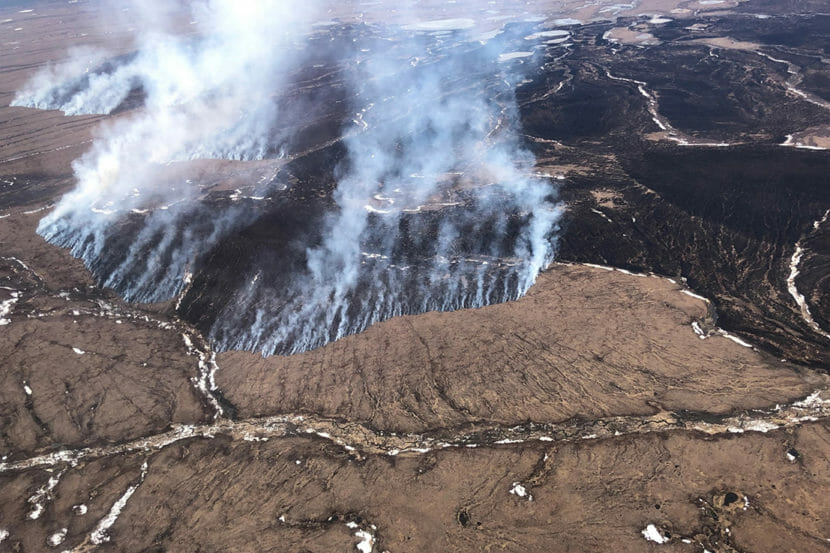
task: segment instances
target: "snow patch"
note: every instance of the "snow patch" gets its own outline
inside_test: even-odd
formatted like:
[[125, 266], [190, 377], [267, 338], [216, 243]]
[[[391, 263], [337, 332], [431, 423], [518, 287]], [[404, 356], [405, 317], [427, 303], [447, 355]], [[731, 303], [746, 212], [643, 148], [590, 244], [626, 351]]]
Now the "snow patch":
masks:
[[56, 547], [61, 544], [64, 540], [67, 534], [68, 530], [67, 528], [63, 528], [49, 536], [47, 540], [47, 544], [52, 547]]
[[753, 348], [752, 344], [749, 343], [725, 331], [720, 330], [718, 334], [744, 347]]
[[820, 396], [822, 391], [816, 391], [808, 396], [804, 399], [793, 403], [793, 407], [800, 409], [807, 409], [820, 408], [826, 405], [830, 404], [830, 400], [823, 400]]
[[513, 482], [511, 490], [510, 488], [509, 493], [521, 498], [527, 498], [528, 501], [532, 501], [533, 497], [527, 490], [520, 482]]
[[10, 294], [11, 298], [7, 300], [0, 302], [0, 326], [4, 326], [10, 324], [11, 320], [6, 317], [11, 314], [15, 305], [19, 301], [20, 293], [15, 291]]
[[707, 303], [709, 303], [708, 299], [689, 290], [681, 290], [682, 293], [695, 298], [703, 301]]
[[592, 208], [589, 210], [594, 213], [599, 215], [608, 222], [611, 223], [613, 222], [605, 213], [599, 210]]
[[[789, 275], [786, 280], [789, 292], [798, 306], [803, 320], [817, 333], [827, 338], [830, 338], [830, 334], [820, 327], [817, 322], [813, 318], [805, 298], [800, 292], [797, 287], [796, 280], [800, 273], [799, 266], [804, 254], [804, 250], [800, 239], [795, 245], [795, 250], [791, 258], [789, 267], [790, 271]], [[813, 230], [818, 230], [822, 224], [826, 222], [830, 216], [830, 209], [824, 213], [823, 217], [813, 222]]]
[[668, 23], [672, 21], [674, 21], [670, 18], [665, 17], [658, 15], [654, 15], [649, 21], [650, 24], [655, 25]]
[[138, 488], [146, 476], [148, 467], [146, 460], [142, 466], [139, 482], [128, 487], [124, 494], [114, 503], [105, 517], [101, 519], [95, 529], [90, 535], [90, 542], [95, 545], [99, 545], [106, 542], [110, 541], [108, 531], [116, 521], [118, 517], [130, 498]]
[[372, 553], [375, 540], [374, 536], [370, 533], [363, 530], [359, 530], [354, 535], [362, 540], [355, 546], [362, 553]]
[[[33, 505], [32, 510], [28, 513], [27, 518], [34, 521], [40, 517], [44, 510], [44, 502], [52, 498], [52, 493], [59, 482], [65, 470], [63, 470], [49, 478], [46, 485], [38, 489], [32, 496], [28, 498], [27, 502]], [[51, 468], [47, 470], [51, 472]]]
[[192, 356], [194, 355], [198, 357], [199, 376], [191, 378], [191, 380], [197, 388], [214, 408], [214, 420], [221, 418], [224, 414], [224, 410], [216, 396], [213, 392], [219, 390], [215, 380], [216, 373], [219, 369], [216, 359], [216, 353], [210, 350], [209, 346], [205, 345], [205, 351], [194, 346], [192, 338], [186, 333], [182, 333], [182, 337], [187, 350], [187, 354]]
[[646, 528], [641, 531], [641, 533], [646, 540], [654, 542], [658, 544], [663, 544], [669, 541], [669, 539], [663, 535], [661, 531], [653, 524], [648, 524]]
[[769, 431], [778, 429], [779, 425], [765, 421], [758, 420], [748, 422], [742, 427], [746, 430], [760, 432], [765, 433]]
[[[369, 530], [361, 529], [359, 525], [352, 521], [350, 521], [345, 524], [351, 530], [357, 530], [354, 534], [354, 536], [360, 538], [360, 542], [356, 544], [356, 548], [362, 553], [372, 553], [376, 538]], [[371, 530], [376, 530], [376, 526], [370, 525]]]

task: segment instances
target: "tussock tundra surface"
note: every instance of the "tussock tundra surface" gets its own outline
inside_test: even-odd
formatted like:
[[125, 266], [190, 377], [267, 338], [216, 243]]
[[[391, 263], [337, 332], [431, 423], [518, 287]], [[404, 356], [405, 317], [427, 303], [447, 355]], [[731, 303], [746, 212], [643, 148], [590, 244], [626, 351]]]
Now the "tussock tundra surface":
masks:
[[[342, 75], [306, 68], [291, 83], [291, 94], [333, 97], [333, 108], [312, 113], [289, 155], [247, 161], [204, 159], [166, 166], [159, 174], [165, 184], [190, 179], [200, 186], [197, 214], [242, 206], [251, 219], [216, 243], [185, 294], [157, 304], [128, 303], [69, 253], [37, 235], [38, 224], [78, 182], [71, 164], [91, 148], [103, 129], [141, 115], [146, 97], [135, 91], [110, 115], [78, 115], [9, 105], [40, 69], [67, 60], [70, 45], [104, 49], [119, 63], [133, 55], [135, 19], [103, 2], [11, 2], [0, 7], [0, 508], [0, 551], [526, 551], [827, 552], [830, 538], [830, 473], [827, 262], [830, 156], [822, 149], [830, 120], [827, 56], [830, 26], [819, 2], [677, 2], [665, 0], [628, 5], [537, 2], [517, 7], [422, 3], [408, 14], [382, 5], [332, 7], [313, 32], [349, 36], [362, 26], [404, 24], [430, 42], [473, 34], [486, 42], [507, 24], [500, 60], [524, 76], [514, 83], [517, 147], [535, 158], [532, 173], [558, 189], [557, 259], [518, 300], [475, 309], [395, 317], [299, 355], [265, 357], [249, 351], [222, 351], [208, 333], [227, 298], [227, 284], [266, 249], [288, 243], [336, 205], [337, 163], [349, 150], [342, 137], [372, 123], [343, 108]], [[452, 198], [427, 198], [418, 217], [433, 218], [463, 207], [470, 182], [453, 181]], [[170, 12], [170, 32], [197, 38], [188, 13]], [[264, 177], [286, 187], [266, 201], [252, 182]], [[366, 200], [374, 211], [390, 208], [385, 196]], [[451, 94], [464, 92], [461, 78], [448, 84]]]

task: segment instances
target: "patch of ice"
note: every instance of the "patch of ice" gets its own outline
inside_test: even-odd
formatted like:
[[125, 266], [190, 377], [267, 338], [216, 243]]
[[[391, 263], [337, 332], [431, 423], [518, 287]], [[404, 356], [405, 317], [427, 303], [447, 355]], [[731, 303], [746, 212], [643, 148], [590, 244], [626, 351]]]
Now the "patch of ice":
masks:
[[604, 7], [599, 10], [599, 13], [603, 13], [614, 12], [611, 14], [616, 15], [620, 12], [625, 10], [629, 10], [635, 8], [633, 3], [624, 4], [620, 3], [622, 4], [617, 4]]
[[491, 40], [498, 36], [504, 32], [502, 29], [495, 29], [497, 30], [490, 31], [476, 36], [473, 40], [478, 42], [482, 44], [485, 44]]
[[533, 52], [527, 51], [517, 51], [519, 52], [504, 53], [499, 56], [498, 61], [502, 62], [529, 57], [533, 56]]
[[454, 19], [444, 19], [418, 22], [402, 26], [403, 30], [412, 31], [420, 31], [424, 32], [435, 31], [449, 31], [469, 29], [475, 25], [475, 20], [464, 18], [458, 18]]
[[570, 35], [570, 31], [560, 30], [548, 30], [534, 33], [524, 37], [525, 40], [536, 40], [542, 38], [551, 38], [566, 37]]

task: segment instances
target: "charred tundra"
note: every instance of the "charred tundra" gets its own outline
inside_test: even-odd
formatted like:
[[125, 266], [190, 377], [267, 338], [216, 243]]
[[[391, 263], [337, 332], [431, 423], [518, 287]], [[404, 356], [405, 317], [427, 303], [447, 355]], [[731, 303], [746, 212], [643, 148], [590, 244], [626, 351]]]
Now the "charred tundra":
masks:
[[[238, 11], [228, 0], [216, 0], [193, 11], [201, 32], [198, 39], [159, 34], [139, 40], [136, 53], [115, 58], [84, 52], [66, 68], [38, 76], [15, 100], [16, 104], [79, 113], [126, 113], [101, 129], [92, 150], [74, 163], [77, 184], [39, 224], [38, 233], [81, 258], [100, 281], [132, 301], [158, 302], [176, 299], [178, 312], [208, 333], [219, 349], [251, 349], [268, 354], [306, 351], [395, 315], [487, 305], [521, 297], [553, 258], [560, 212], [550, 178], [534, 173], [535, 158], [522, 146], [514, 89], [532, 65], [532, 57], [512, 55], [529, 30], [519, 25], [483, 38], [461, 29], [425, 30], [361, 25], [312, 26], [313, 12], [296, 13], [275, 0]], [[75, 72], [89, 64], [82, 78]]]

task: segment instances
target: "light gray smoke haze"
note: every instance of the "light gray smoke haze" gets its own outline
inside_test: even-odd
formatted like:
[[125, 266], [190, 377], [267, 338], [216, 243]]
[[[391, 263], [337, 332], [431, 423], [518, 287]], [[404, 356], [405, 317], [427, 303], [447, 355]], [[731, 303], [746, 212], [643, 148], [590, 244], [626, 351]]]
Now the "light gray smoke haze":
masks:
[[[534, 174], [534, 157], [519, 143], [519, 115], [514, 96], [516, 65], [503, 57], [505, 44], [497, 39], [482, 43], [459, 29], [429, 34], [398, 26], [376, 26], [367, 39], [365, 29], [356, 34], [354, 51], [339, 53], [352, 116], [342, 130], [346, 157], [336, 167], [335, 207], [324, 217], [318, 239], [306, 246], [304, 268], [279, 282], [269, 276], [280, 268], [264, 267], [240, 276], [228, 292], [230, 299], [213, 319], [209, 334], [219, 349], [244, 348], [269, 354], [306, 351], [395, 315], [487, 305], [521, 297], [553, 259], [559, 211], [551, 182]], [[232, 232], [249, 224], [250, 212], [236, 207], [217, 209], [207, 217], [198, 183], [168, 175], [170, 162], [194, 159], [255, 160], [274, 156], [293, 138], [286, 135], [276, 98], [287, 89], [286, 75], [304, 64], [302, 44], [321, 6], [274, 0], [251, 2], [213, 0], [191, 6], [200, 35], [195, 38], [152, 32], [140, 37], [137, 54], [114, 59], [101, 53], [81, 52], [65, 68], [41, 73], [15, 98], [15, 105], [62, 110], [69, 114], [114, 112], [132, 97], [143, 96], [143, 107], [122, 114], [101, 128], [92, 150], [73, 164], [78, 185], [42, 220], [38, 230], [48, 241], [70, 248], [101, 280], [133, 301], [164, 301], [184, 292], [202, 256]], [[153, 9], [144, 7], [144, 19], [153, 19]]]
[[[191, 202], [199, 196], [198, 183], [172, 182], [163, 176], [164, 166], [176, 161], [201, 158], [262, 159], [271, 144], [271, 133], [278, 116], [273, 98], [284, 87], [280, 77], [303, 59], [296, 42], [307, 33], [317, 10], [314, 0], [304, 2], [300, 11], [292, 3], [279, 0], [244, 2], [216, 0], [191, 3], [191, 17], [199, 33], [197, 38], [174, 35], [152, 29], [136, 37], [137, 52], [96, 68], [111, 57], [104, 52], [77, 50], [68, 64], [38, 74], [16, 97], [12, 105], [61, 110], [70, 115], [113, 112], [138, 87], [144, 92], [144, 109], [100, 126], [92, 150], [73, 163], [77, 184], [41, 222], [37, 231], [51, 242], [70, 248], [74, 255], [84, 260], [104, 285], [114, 287], [132, 301], [162, 301], [184, 288], [186, 271], [196, 255], [207, 250], [221, 236], [235, 225], [234, 212], [195, 225], [199, 228], [179, 228], [193, 213]], [[101, 267], [106, 241], [127, 214], [151, 212], [120, 264]], [[158, 21], [167, 8], [161, 2], [131, 2], [130, 15], [145, 23]], [[137, 277], [143, 265], [147, 274]]]

